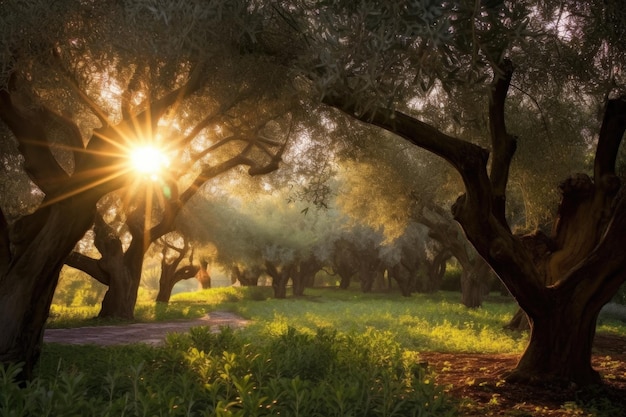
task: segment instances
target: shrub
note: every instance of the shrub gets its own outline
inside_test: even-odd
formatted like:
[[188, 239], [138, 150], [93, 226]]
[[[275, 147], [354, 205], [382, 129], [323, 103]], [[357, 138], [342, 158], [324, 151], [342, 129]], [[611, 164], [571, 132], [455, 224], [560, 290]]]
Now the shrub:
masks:
[[100, 283], [81, 271], [76, 270], [68, 267], [64, 267], [60, 275], [59, 283], [55, 291], [53, 302], [55, 304], [65, 306], [92, 306], [98, 304], [102, 299], [107, 288], [106, 286]]

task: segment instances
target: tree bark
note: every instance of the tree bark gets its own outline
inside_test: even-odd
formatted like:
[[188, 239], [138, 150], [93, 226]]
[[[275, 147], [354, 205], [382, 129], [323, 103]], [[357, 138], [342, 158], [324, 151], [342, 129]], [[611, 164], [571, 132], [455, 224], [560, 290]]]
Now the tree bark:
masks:
[[305, 288], [313, 286], [316, 273], [322, 268], [314, 257], [311, 257], [299, 262], [296, 268], [294, 268], [292, 276], [293, 288], [293, 292], [294, 296], [303, 296]]
[[413, 279], [412, 271], [401, 262], [400, 262], [388, 270], [389, 279], [395, 279], [397, 283], [402, 295], [406, 297], [410, 297], [413, 289], [412, 281]]
[[380, 288], [384, 288], [384, 284], [380, 282], [383, 276], [382, 263], [379, 257], [378, 252], [378, 248], [372, 245], [366, 247], [356, 251], [356, 259], [358, 267], [358, 276], [361, 286], [361, 290], [366, 293], [371, 292], [375, 287]]
[[358, 266], [354, 252], [353, 245], [345, 239], [341, 239], [335, 242], [332, 265], [334, 271], [340, 278], [340, 282], [339, 287], [342, 289], [348, 289], [351, 283], [351, 279], [358, 272]]
[[429, 212], [424, 212], [420, 218], [420, 222], [429, 227], [429, 236], [440, 243], [443, 249], [432, 262], [440, 265], [450, 257], [455, 257], [461, 266], [461, 303], [469, 308], [477, 308], [481, 306], [485, 296], [488, 292], [490, 270], [489, 266], [474, 249], [463, 235], [460, 229], [437, 207], [430, 207]]
[[[143, 227], [129, 227], [132, 239], [126, 251], [123, 250], [121, 241], [117, 234], [104, 220], [99, 214], [94, 224], [94, 231], [95, 235], [94, 244], [101, 254], [99, 264], [108, 277], [108, 288], [103, 299], [98, 317], [103, 318], [118, 318], [132, 321], [140, 283], [144, 254], [147, 249]], [[141, 222], [141, 219], [132, 219], [136, 222]], [[138, 210], [143, 210], [141, 203]]]
[[487, 263], [483, 261], [481, 257], [476, 257], [471, 264], [469, 263], [463, 266], [463, 270], [461, 274], [461, 301], [463, 305], [469, 308], [477, 308], [481, 307], [489, 288], [489, 282], [487, 278], [489, 271], [489, 267]]
[[[0, 360], [3, 364], [20, 362], [24, 364], [20, 380], [30, 379], [41, 352], [44, 328], [60, 272], [67, 255], [91, 226], [98, 196], [91, 193], [60, 201], [53, 205], [42, 207], [33, 214], [20, 219], [12, 228], [13, 240], [18, 244], [13, 249], [8, 267], [3, 269], [0, 274], [0, 356]], [[42, 226], [35, 229], [30, 228], [34, 223]]]
[[42, 203], [34, 213], [24, 216], [9, 226], [4, 216], [0, 214], [0, 318], [0, 360], [3, 364], [23, 362], [22, 379], [29, 379], [40, 355], [44, 328], [61, 269], [67, 256], [93, 223], [96, 204], [100, 197], [123, 184], [123, 178], [112, 176], [109, 180], [95, 183], [88, 173], [93, 171], [102, 172], [105, 177], [112, 172], [108, 167], [119, 163], [119, 159], [109, 153], [95, 157], [95, 152], [107, 145], [94, 134], [86, 148], [86, 152], [75, 157], [74, 174], [70, 177], [59, 165], [51, 152], [49, 134], [58, 132], [49, 130], [52, 123], [66, 135], [67, 143], [83, 147], [82, 137], [76, 125], [43, 107], [33, 112], [15, 105], [9, 91], [0, 91], [0, 118], [12, 132], [25, 159], [24, 167], [30, 178], [46, 195]]
[[505, 329], [517, 331], [523, 331], [530, 330], [530, 323], [526, 314], [521, 308], [518, 308], [516, 312], [513, 316], [511, 320], [504, 327]]
[[595, 332], [598, 312], [591, 308], [581, 309], [568, 303], [558, 303], [550, 313], [536, 319], [532, 323], [529, 343], [515, 370], [506, 376], [507, 381], [537, 384], [560, 382], [567, 386], [572, 382], [580, 384], [595, 384], [601, 381], [599, 373], [592, 368], [590, 360]]
[[428, 267], [428, 275], [430, 276], [430, 280], [434, 285], [432, 291], [434, 292], [439, 290], [447, 268], [447, 262], [451, 257], [450, 252], [446, 249], [442, 249], [436, 254], [430, 263]]

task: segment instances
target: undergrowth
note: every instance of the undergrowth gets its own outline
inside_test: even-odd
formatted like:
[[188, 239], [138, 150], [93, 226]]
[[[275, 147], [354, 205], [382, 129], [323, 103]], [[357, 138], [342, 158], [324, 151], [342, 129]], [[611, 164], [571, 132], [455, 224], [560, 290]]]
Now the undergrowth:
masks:
[[[229, 287], [175, 295], [169, 304], [139, 303], [135, 312], [137, 321], [156, 321], [197, 318], [216, 310], [230, 310], [251, 320], [251, 324], [235, 332], [226, 328], [214, 334], [205, 327], [193, 328], [188, 334], [171, 334], [163, 348], [138, 345], [105, 347], [45, 344], [37, 377], [25, 387], [19, 388], [14, 380], [19, 368], [11, 367], [0, 372], [0, 416], [340, 416], [456, 416], [456, 405], [433, 381], [421, 364], [419, 351], [504, 353], [522, 352], [527, 340], [526, 333], [505, 332], [503, 328], [517, 308], [510, 298], [490, 295], [480, 309], [467, 309], [459, 304], [458, 293], [451, 292], [405, 297], [387, 293], [364, 294], [357, 291], [330, 289], [306, 289], [307, 296], [280, 300], [272, 298], [271, 288], [235, 288]], [[95, 307], [55, 306], [48, 327], [67, 327], [108, 324], [112, 322], [92, 319], [98, 313]], [[623, 334], [625, 327], [622, 322], [603, 318], [599, 331]]]
[[331, 329], [318, 329], [313, 335], [289, 327], [283, 332], [267, 336], [263, 343], [253, 343], [239, 332], [224, 328], [218, 333], [212, 333], [205, 327], [197, 327], [187, 334], [169, 335], [165, 347], [153, 348], [141, 345], [116, 347], [46, 345], [37, 378], [20, 389], [14, 379], [20, 369], [11, 366], [0, 374], [0, 416], [351, 416], [454, 416], [456, 408], [454, 402], [435, 385], [420, 362], [418, 353], [401, 347], [385, 332], [371, 330], [363, 334], [341, 333]]

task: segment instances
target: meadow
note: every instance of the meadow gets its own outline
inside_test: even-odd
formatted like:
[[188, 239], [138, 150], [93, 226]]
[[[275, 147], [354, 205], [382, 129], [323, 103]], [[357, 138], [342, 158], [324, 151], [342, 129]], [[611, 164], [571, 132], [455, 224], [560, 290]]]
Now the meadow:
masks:
[[[491, 294], [481, 308], [471, 310], [460, 305], [458, 292], [419, 294], [406, 298], [394, 293], [363, 294], [357, 291], [331, 288], [307, 289], [305, 296], [280, 300], [271, 298], [271, 289], [266, 287], [250, 288], [227, 287], [174, 295], [168, 306], [145, 301], [137, 304], [136, 321], [149, 322], [199, 317], [216, 310], [232, 311], [252, 321], [246, 328], [235, 331], [225, 328], [216, 334], [200, 326], [187, 334], [170, 335], [162, 348], [137, 345], [106, 347], [45, 344], [37, 376], [28, 386], [20, 388], [15, 384], [16, 366], [0, 373], [0, 416], [374, 416], [459, 416], [459, 402], [439, 387], [419, 354], [427, 352], [510, 354], [524, 351], [527, 334], [502, 330], [517, 308], [511, 298]], [[94, 319], [98, 306], [71, 307], [54, 305], [48, 327], [59, 328], [113, 323]], [[624, 337], [626, 329], [622, 321], [602, 318], [598, 331]]]

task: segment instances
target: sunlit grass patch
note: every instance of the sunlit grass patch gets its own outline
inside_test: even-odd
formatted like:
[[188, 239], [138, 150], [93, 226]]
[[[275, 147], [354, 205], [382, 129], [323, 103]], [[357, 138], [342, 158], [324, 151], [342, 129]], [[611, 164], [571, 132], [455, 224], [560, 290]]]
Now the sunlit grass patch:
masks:
[[[213, 289], [178, 294], [171, 297], [171, 301], [167, 304], [150, 301], [138, 301], [135, 307], [134, 322], [143, 322], [164, 321], [199, 318], [217, 309], [224, 310], [235, 310], [234, 305], [259, 300], [264, 300], [270, 297], [272, 293], [271, 288], [263, 287], [251, 287], [247, 288], [231, 287], [221, 287]], [[69, 306], [53, 304], [47, 324], [47, 328], [67, 328], [85, 326], [119, 324], [122, 320], [110, 319], [96, 319], [100, 309], [100, 305], [84, 306]]]
[[598, 324], [597, 329], [597, 333], [607, 333], [620, 336], [626, 337], [626, 326], [624, 322], [618, 321], [607, 320]]
[[370, 328], [389, 332], [391, 338], [406, 347], [417, 351], [470, 352], [501, 353], [521, 352], [526, 345], [527, 335], [503, 331], [503, 327], [510, 319], [515, 309], [515, 304], [485, 303], [483, 308], [470, 310], [454, 301], [458, 294], [417, 295], [409, 298], [393, 297], [387, 294], [356, 294], [348, 292], [340, 295], [331, 290], [327, 298], [323, 290], [312, 290], [313, 298], [270, 300], [264, 303], [253, 304], [245, 303], [236, 309], [254, 322], [243, 331], [258, 335], [271, 334], [291, 325], [301, 331], [310, 333], [321, 327], [332, 328], [342, 332], [367, 332]]
[[100, 309], [98, 305], [92, 306], [87, 306], [73, 307], [53, 304], [50, 310], [50, 314], [47, 323], [47, 327], [52, 328], [67, 328], [87, 325], [87, 321], [91, 320], [96, 317]]
[[[226, 310], [235, 312], [252, 321], [250, 325], [242, 331], [258, 340], [263, 340], [265, 335], [282, 333], [289, 326], [308, 334], [313, 334], [320, 328], [329, 328], [344, 332], [365, 332], [371, 329], [389, 331], [393, 339], [407, 348], [419, 351], [503, 353], [518, 353], [523, 351], [527, 342], [527, 333], [504, 331], [504, 326], [509, 322], [517, 307], [513, 299], [496, 295], [488, 297], [481, 308], [469, 309], [460, 304], [460, 294], [456, 292], [441, 292], [433, 294], [415, 294], [410, 297], [401, 297], [396, 293], [378, 293], [364, 294], [357, 290], [342, 290], [334, 288], [307, 289], [305, 297], [290, 297], [280, 300], [272, 298], [272, 289], [268, 287], [223, 287], [175, 295], [168, 305], [151, 302], [138, 303], [135, 312], [135, 321], [161, 321], [198, 318], [215, 310]], [[91, 320], [98, 314], [99, 306], [81, 307], [69, 307], [53, 305], [48, 327], [52, 328], [117, 323], [110, 321]], [[623, 322], [601, 318], [597, 332], [626, 336], [626, 327]]]

